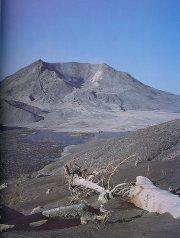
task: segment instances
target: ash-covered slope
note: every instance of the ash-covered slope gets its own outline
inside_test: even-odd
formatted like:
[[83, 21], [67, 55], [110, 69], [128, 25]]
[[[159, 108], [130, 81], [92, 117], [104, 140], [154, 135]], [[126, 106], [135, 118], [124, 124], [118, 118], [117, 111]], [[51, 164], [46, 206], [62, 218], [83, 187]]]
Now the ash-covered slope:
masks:
[[5, 79], [2, 83], [1, 87], [2, 97], [7, 99], [19, 101], [29, 104], [33, 104], [31, 102], [35, 101], [36, 104], [40, 106], [42, 104], [46, 103], [50, 103], [61, 102], [61, 98], [62, 98], [66, 95], [72, 91], [72, 89], [64, 80], [59, 73], [49, 68], [49, 65], [41, 61], [38, 61], [20, 70], [16, 73]]
[[[50, 128], [62, 131], [84, 131], [101, 130], [105, 131], [118, 130], [131, 130], [175, 119], [180, 117], [180, 96], [175, 95], [152, 88], [143, 84], [128, 74], [123, 72], [117, 71], [105, 64], [100, 64], [78, 63], [74, 62], [68, 63], [49, 63], [39, 60], [20, 70], [14, 74], [4, 79], [1, 83], [1, 97], [8, 102], [15, 102], [15, 104], [4, 103], [1, 111], [5, 112], [7, 119], [3, 119], [3, 123], [10, 125], [20, 125], [30, 127]], [[42, 113], [32, 113], [34, 107], [40, 111], [49, 111], [48, 115], [44, 113], [42, 118]]]
[[18, 101], [8, 100], [1, 100], [1, 108], [0, 121], [5, 125], [10, 125], [15, 126], [19, 125], [20, 126], [25, 123], [29, 123], [38, 122], [42, 120], [44, 120], [44, 115], [49, 112], [45, 111], [43, 111], [40, 109], [29, 105]]
[[[155, 182], [157, 186], [166, 190], [170, 187], [176, 188], [179, 187], [179, 179], [180, 165], [179, 161], [180, 155], [180, 120], [176, 120], [170, 122], [139, 130], [130, 133], [122, 138], [108, 140], [96, 142], [92, 142], [82, 145], [76, 146], [70, 151], [70, 154], [60, 158], [57, 162], [50, 164], [44, 168], [40, 173], [51, 174], [50, 176], [30, 178], [18, 180], [18, 187], [16, 181], [9, 184], [7, 188], [2, 191], [2, 198], [9, 207], [24, 214], [30, 214], [31, 210], [39, 206], [44, 210], [52, 209], [56, 207], [69, 205], [72, 200], [72, 195], [68, 189], [68, 185], [62, 176], [63, 166], [71, 160], [75, 159], [77, 163], [82, 165], [84, 169], [88, 169], [88, 172], [94, 172], [101, 168], [106, 168], [109, 163], [109, 169], [131, 155], [136, 155], [118, 167], [111, 178], [111, 188], [120, 183], [134, 181], [137, 175], [147, 176], [150, 180]], [[61, 229], [61, 225], [54, 221], [39, 230], [33, 231], [29, 229], [25, 231], [20, 230], [3, 232], [4, 237], [16, 237], [20, 236], [27, 237], [78, 237], [82, 238], [87, 237], [123, 237], [146, 238], [155, 237], [179, 237], [180, 231], [180, 219], [174, 219], [168, 214], [163, 215], [151, 213], [147, 213], [123, 201], [119, 197], [108, 202], [104, 208], [111, 212], [106, 226], [89, 223], [85, 225], [73, 226], [72, 220], [68, 228]], [[82, 197], [88, 203], [97, 206], [97, 195], [89, 197]], [[12, 200], [12, 194], [16, 194], [15, 200]], [[51, 189], [50, 193], [46, 194], [47, 189]], [[139, 159], [139, 164], [134, 162]]]
[[2, 96], [7, 99], [19, 101], [38, 106], [59, 107], [63, 104], [74, 103], [81, 105], [95, 107], [110, 108], [114, 105], [118, 106], [119, 110], [157, 110], [175, 112], [180, 112], [180, 96], [178, 96], [152, 88], [143, 84], [128, 74], [123, 72], [117, 71], [105, 64], [71, 63], [47, 63], [39, 60], [8, 77], [2, 82]]
[[[129, 166], [136, 170], [135, 161], [137, 161], [140, 167], [145, 165], [147, 167], [148, 163], [153, 164], [156, 160], [157, 162], [168, 161], [174, 161], [176, 158], [178, 161], [180, 154], [180, 120], [175, 120], [168, 122], [162, 124], [149, 127], [132, 132], [125, 136], [120, 138], [111, 139], [99, 141], [93, 141], [82, 145], [78, 145], [71, 148], [70, 149], [67, 154], [60, 158], [60, 160], [46, 166], [40, 173], [45, 174], [57, 174], [61, 173], [63, 165], [68, 161], [75, 160], [80, 165], [85, 166], [89, 169], [93, 170], [99, 167], [102, 167], [109, 164], [109, 163], [118, 164], [126, 158], [130, 157], [130, 159], [120, 167], [125, 169], [127, 174], [128, 174], [126, 166], [129, 168]], [[179, 169], [179, 166], [176, 167]]]

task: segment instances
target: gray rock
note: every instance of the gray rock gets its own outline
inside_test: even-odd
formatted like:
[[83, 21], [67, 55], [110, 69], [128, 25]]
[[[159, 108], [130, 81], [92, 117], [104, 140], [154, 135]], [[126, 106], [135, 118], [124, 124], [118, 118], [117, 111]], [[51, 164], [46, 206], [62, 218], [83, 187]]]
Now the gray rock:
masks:
[[[20, 70], [14, 74], [4, 79], [1, 84], [1, 97], [9, 103], [3, 103], [4, 110], [7, 114], [12, 112], [17, 114], [14, 107], [22, 114], [20, 121], [25, 124], [31, 123], [31, 127], [35, 121], [37, 127], [60, 127], [64, 123], [63, 128], [70, 127], [70, 128], [89, 127], [94, 128], [104, 124], [104, 122], [100, 123], [99, 118], [106, 118], [110, 121], [113, 120], [110, 125], [112, 130], [114, 122], [117, 116], [120, 120], [126, 120], [126, 113], [132, 110], [138, 113], [144, 111], [152, 112], [150, 119], [152, 122], [154, 110], [159, 116], [161, 122], [166, 120], [168, 114], [180, 112], [180, 96], [158, 90], [148, 86], [140, 82], [127, 73], [116, 70], [105, 64], [95, 64], [71, 62], [69, 63], [49, 63], [39, 60]], [[40, 111], [49, 111], [50, 115], [45, 115], [43, 123], [41, 118], [37, 119], [34, 113], [38, 109]], [[7, 124], [16, 124], [16, 120], [15, 121], [7, 119]], [[142, 113], [142, 121], [148, 116]], [[90, 123], [90, 116], [94, 119], [94, 123]], [[171, 119], [179, 117], [176, 113]], [[166, 115], [158, 114], [161, 112], [167, 113]], [[40, 112], [35, 114], [42, 116]], [[142, 123], [147, 125], [147, 121]], [[129, 124], [133, 125], [133, 121]], [[20, 112], [19, 109], [24, 109]], [[131, 117], [128, 114], [128, 119]], [[37, 123], [38, 120], [42, 122]], [[31, 107], [31, 110], [27, 109]], [[68, 119], [68, 124], [66, 123]]]

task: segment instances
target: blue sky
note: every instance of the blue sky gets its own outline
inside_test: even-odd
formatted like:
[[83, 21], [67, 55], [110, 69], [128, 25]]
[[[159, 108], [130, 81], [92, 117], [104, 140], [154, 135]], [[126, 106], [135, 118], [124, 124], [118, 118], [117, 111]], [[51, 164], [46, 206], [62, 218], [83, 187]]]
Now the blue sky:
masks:
[[99, 63], [104, 62], [119, 70], [128, 72], [136, 78], [144, 83], [159, 89], [175, 93], [180, 94], [180, 0], [71, 0], [2, 0], [3, 44], [3, 54], [2, 73], [3, 77], [10, 74], [40, 58], [49, 62], [72, 61]]

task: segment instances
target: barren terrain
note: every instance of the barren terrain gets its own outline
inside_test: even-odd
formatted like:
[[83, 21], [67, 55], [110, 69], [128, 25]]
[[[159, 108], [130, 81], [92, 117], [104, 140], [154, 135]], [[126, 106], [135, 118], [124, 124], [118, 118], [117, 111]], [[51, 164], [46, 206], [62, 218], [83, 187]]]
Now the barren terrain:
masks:
[[[175, 219], [169, 214], [162, 215], [148, 212], [136, 207], [121, 197], [110, 199], [104, 207], [109, 213], [108, 221], [98, 224], [91, 222], [83, 225], [79, 218], [70, 219], [66, 218], [53, 218], [37, 227], [29, 225], [31, 221], [38, 221], [45, 218], [41, 212], [31, 214], [32, 210], [38, 207], [41, 211], [62, 206], [83, 202], [87, 203], [95, 209], [99, 209], [98, 197], [97, 193], [83, 194], [81, 198], [73, 198], [71, 188], [65, 179], [64, 166], [74, 164], [90, 174], [99, 169], [116, 167], [109, 184], [111, 188], [121, 183], [135, 184], [136, 176], [144, 176], [150, 179], [154, 185], [166, 190], [180, 187], [180, 96], [152, 88], [140, 82], [129, 74], [115, 69], [106, 64], [95, 64], [71, 62], [67, 63], [49, 63], [39, 60], [7, 77], [1, 83], [1, 114], [0, 118], [1, 126], [1, 178], [4, 183], [1, 187], [1, 217], [3, 223], [16, 226], [2, 233], [2, 237], [81, 237], [107, 237], [160, 238], [164, 237], [175, 238], [180, 237], [180, 219]], [[104, 178], [100, 179], [102, 186]]]
[[[133, 181], [137, 175], [147, 176], [161, 188], [168, 189], [170, 186], [175, 187], [179, 186], [179, 181], [180, 163], [179, 165], [180, 147], [179, 141], [180, 135], [180, 120], [170, 122], [129, 133], [129, 134], [119, 138], [88, 142], [88, 143], [71, 147], [67, 151], [59, 160], [47, 166], [38, 173], [43, 174], [49, 174], [49, 176], [34, 178], [27, 178], [18, 185], [16, 180], [7, 187], [2, 194], [2, 198], [7, 206], [28, 216], [34, 207], [41, 206], [45, 209], [61, 206], [68, 205], [71, 199], [71, 195], [65, 182], [63, 177], [62, 168], [67, 162], [75, 158], [78, 164], [82, 164], [90, 170], [108, 164], [110, 160], [115, 163], [118, 163], [128, 156], [135, 154], [135, 157], [120, 166], [112, 178], [112, 185], [126, 181]], [[22, 231], [22, 229], [3, 233], [3, 237], [17, 237], [18, 235], [24, 237], [52, 237], [56, 236], [73, 237], [107, 237], [111, 236], [116, 237], [178, 237], [180, 233], [180, 223], [179, 219], [173, 219], [169, 214], [161, 215], [146, 212], [118, 198], [107, 203], [106, 207], [110, 212], [110, 218], [106, 225], [98, 225], [90, 223], [86, 225], [80, 225], [78, 221], [70, 223], [67, 222], [63, 223], [57, 220], [33, 231]], [[85, 198], [87, 202], [95, 206], [97, 205], [97, 197], [93, 196], [89, 198]], [[53, 191], [47, 195], [46, 192], [50, 187]], [[12, 198], [12, 194], [16, 194], [15, 199]], [[134, 162], [138, 159], [138, 165]]]

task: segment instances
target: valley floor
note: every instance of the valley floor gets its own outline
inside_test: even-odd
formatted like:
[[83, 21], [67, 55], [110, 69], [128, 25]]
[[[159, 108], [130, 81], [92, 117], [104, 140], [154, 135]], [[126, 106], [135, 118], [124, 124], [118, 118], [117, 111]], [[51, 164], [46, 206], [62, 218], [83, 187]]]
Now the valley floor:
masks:
[[46, 115], [43, 120], [35, 123], [23, 124], [25, 127], [37, 129], [51, 129], [60, 132], [76, 132], [80, 133], [85, 132], [89, 133], [101, 131], [108, 132], [122, 132], [131, 131], [139, 129], [169, 121], [176, 119], [180, 119], [180, 113], [165, 112], [159, 111], [147, 111], [129, 110], [124, 112], [120, 110], [115, 106], [113, 110], [106, 111], [101, 109], [89, 108], [88, 110], [76, 107], [76, 109], [70, 107], [69, 109], [65, 108], [54, 110]]

